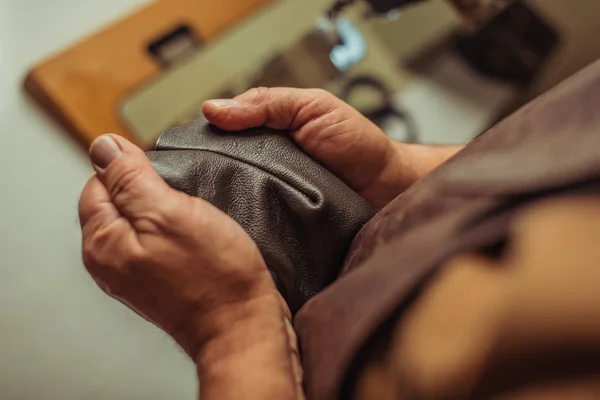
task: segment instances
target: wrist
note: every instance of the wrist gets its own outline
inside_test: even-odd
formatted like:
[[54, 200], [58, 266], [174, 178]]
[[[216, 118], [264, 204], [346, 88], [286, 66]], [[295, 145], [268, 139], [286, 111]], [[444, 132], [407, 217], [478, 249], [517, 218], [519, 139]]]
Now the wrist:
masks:
[[389, 139], [389, 145], [384, 167], [371, 185], [361, 192], [362, 196], [366, 198], [377, 210], [382, 208], [413, 184], [443, 163], [463, 148], [463, 146], [432, 146], [402, 143]]
[[435, 169], [464, 148], [464, 146], [460, 145], [437, 146], [414, 144], [410, 144], [395, 142], [397, 150], [407, 158], [408, 165], [412, 168], [416, 180], [420, 179]]
[[200, 382], [201, 398], [206, 399], [217, 398], [221, 399], [234, 398], [294, 398], [295, 390], [289, 341], [286, 329], [285, 314], [276, 292], [246, 302], [226, 307], [212, 321], [214, 334], [207, 340], [205, 337], [195, 357]]
[[[258, 340], [262, 340], [264, 336], [258, 334], [263, 330], [272, 331], [274, 326], [278, 326], [283, 324], [284, 313], [280, 303], [277, 298], [277, 294], [275, 290], [271, 292], [239, 303], [226, 304], [217, 308], [197, 321], [195, 328], [195, 335], [197, 351], [191, 356], [196, 362], [204, 361], [216, 352], [235, 352], [226, 345], [244, 338], [240, 343], [252, 345]], [[228, 354], [216, 354], [221, 359], [230, 355]]]
[[414, 166], [416, 161], [412, 151], [406, 144], [394, 141], [388, 138], [388, 144], [386, 153], [382, 163], [383, 167], [370, 185], [360, 192], [363, 197], [368, 200], [375, 209], [380, 209], [384, 207], [416, 181], [419, 177]]

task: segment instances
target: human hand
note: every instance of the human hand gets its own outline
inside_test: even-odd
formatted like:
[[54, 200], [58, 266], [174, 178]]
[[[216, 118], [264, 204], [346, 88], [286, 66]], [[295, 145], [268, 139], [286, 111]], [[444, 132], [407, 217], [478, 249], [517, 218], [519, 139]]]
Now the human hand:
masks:
[[292, 138], [303, 150], [317, 160], [370, 202], [376, 208], [381, 208], [418, 179], [418, 172], [412, 167], [411, 153], [409, 148], [391, 140], [375, 125], [356, 110], [331, 94], [319, 89], [257, 88], [249, 91], [233, 99], [208, 101], [203, 104], [204, 115], [213, 124], [225, 130], [235, 131], [262, 126], [289, 131]]
[[[286, 375], [293, 370], [289, 336], [284, 319], [285, 306], [278, 294], [260, 253], [253, 241], [235, 221], [205, 201], [171, 189], [154, 170], [143, 151], [117, 135], [103, 135], [92, 144], [90, 154], [96, 173], [88, 182], [81, 196], [79, 209], [82, 231], [84, 264], [94, 279], [103, 290], [170, 334], [197, 363], [200, 377], [207, 380], [200, 385], [202, 398], [238, 398], [252, 392], [254, 398], [264, 395], [270, 398], [288, 398], [287, 394], [296, 392], [294, 377]], [[245, 380], [238, 380], [241, 373]], [[235, 379], [239, 384], [231, 385]]]

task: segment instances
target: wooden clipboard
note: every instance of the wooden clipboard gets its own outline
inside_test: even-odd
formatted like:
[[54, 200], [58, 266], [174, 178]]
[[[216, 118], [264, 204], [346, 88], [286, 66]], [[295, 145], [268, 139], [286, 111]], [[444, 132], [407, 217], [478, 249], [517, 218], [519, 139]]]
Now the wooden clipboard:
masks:
[[159, 0], [38, 65], [29, 72], [24, 83], [24, 88], [56, 118], [86, 147], [99, 135], [105, 133], [118, 133], [137, 143], [142, 144], [120, 119], [118, 109], [120, 103], [131, 93], [166, 72], [165, 66], [153, 55], [149, 46], [180, 27], [191, 30], [200, 43], [206, 43], [272, 0]]

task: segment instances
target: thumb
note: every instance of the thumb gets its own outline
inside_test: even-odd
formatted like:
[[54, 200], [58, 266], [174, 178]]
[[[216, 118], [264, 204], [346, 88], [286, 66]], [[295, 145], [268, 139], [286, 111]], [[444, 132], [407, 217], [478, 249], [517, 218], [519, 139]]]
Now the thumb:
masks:
[[225, 130], [235, 131], [263, 126], [275, 129], [292, 131], [302, 127], [312, 120], [316, 119], [335, 110], [344, 114], [350, 114], [355, 111], [333, 95], [323, 90], [317, 89], [271, 88], [254, 88], [232, 99], [220, 99], [206, 101], [203, 105], [203, 112], [206, 118], [213, 124]]
[[92, 142], [89, 153], [91, 161], [99, 179], [106, 188], [111, 201], [121, 214], [130, 221], [147, 217], [149, 212], [161, 205], [172, 190], [161, 178], [154, 169], [143, 151], [132, 143], [117, 135], [102, 135]]

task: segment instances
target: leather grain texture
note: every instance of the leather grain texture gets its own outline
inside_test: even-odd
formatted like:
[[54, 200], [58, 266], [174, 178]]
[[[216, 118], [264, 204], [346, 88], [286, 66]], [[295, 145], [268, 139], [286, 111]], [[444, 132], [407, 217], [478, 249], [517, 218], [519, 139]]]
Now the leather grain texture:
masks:
[[280, 291], [294, 314], [309, 299], [337, 278], [352, 240], [361, 227], [373, 216], [373, 209], [364, 199], [296, 146], [285, 133], [263, 128], [236, 133], [226, 133], [211, 125], [203, 118], [183, 126], [168, 130], [159, 137], [155, 150], [147, 153], [155, 168], [170, 186], [187, 194], [205, 199], [235, 219], [248, 233], [257, 244]]

